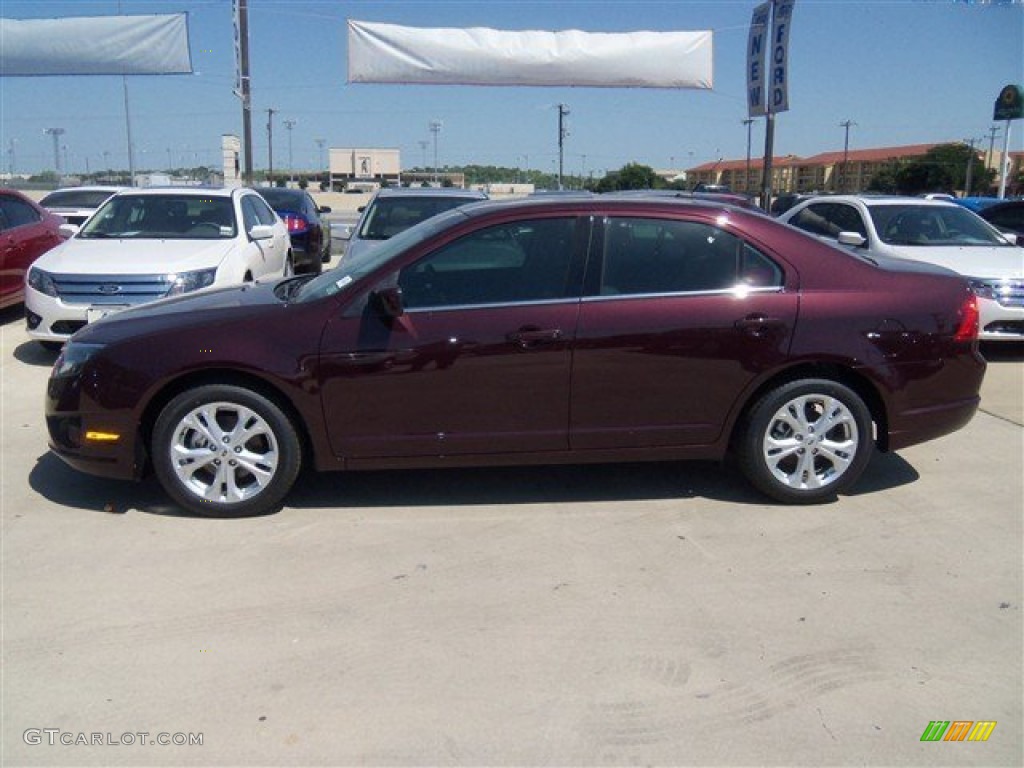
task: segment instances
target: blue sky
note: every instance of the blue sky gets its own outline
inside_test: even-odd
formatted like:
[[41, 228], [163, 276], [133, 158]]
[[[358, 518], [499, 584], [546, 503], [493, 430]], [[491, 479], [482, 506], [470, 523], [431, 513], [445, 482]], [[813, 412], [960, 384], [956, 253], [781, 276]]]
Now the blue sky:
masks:
[[[557, 103], [566, 103], [571, 111], [565, 149], [566, 173], [599, 173], [635, 161], [658, 168], [684, 168], [721, 158], [746, 156], [745, 47], [754, 0], [473, 0], [342, 1], [332, 0], [249, 0], [255, 168], [267, 167], [267, 108], [275, 108], [274, 167], [307, 168], [319, 165], [318, 137], [333, 147], [399, 147], [406, 167], [433, 163], [431, 120], [444, 123], [438, 139], [439, 164], [492, 164], [552, 171], [557, 160]], [[843, 148], [843, 121], [851, 120], [850, 149], [978, 138], [987, 150], [993, 103], [1004, 84], [1024, 82], [1024, 3], [929, 0], [796, 0], [790, 43], [790, 110], [776, 119], [775, 155], [809, 155]], [[498, 28], [612, 32], [710, 29], [714, 31], [714, 87], [712, 91], [566, 88], [517, 88], [346, 84], [346, 22], [346, 18], [427, 27], [484, 26]], [[13, 19], [117, 14], [188, 12], [194, 75], [130, 77], [129, 98], [137, 169], [153, 169], [219, 162], [220, 134], [241, 132], [241, 105], [234, 95], [231, 0], [30, 0], [0, 0], [0, 16]], [[127, 166], [123, 93], [119, 77], [0, 77], [0, 147], [5, 172], [13, 161], [19, 173], [53, 168], [53, 143], [43, 130], [62, 126], [70, 171]], [[1011, 132], [1011, 150], [1024, 148], [1024, 121], [1016, 121]], [[763, 120], [753, 130], [753, 156], [763, 154]], [[290, 136], [282, 121], [295, 120]], [[995, 146], [1002, 146], [1002, 122]]]

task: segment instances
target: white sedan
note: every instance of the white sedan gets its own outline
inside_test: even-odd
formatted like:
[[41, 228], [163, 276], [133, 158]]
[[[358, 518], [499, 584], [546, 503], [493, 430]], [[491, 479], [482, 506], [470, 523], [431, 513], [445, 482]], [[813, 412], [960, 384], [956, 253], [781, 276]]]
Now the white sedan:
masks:
[[778, 219], [831, 242], [868, 256], [918, 260], [936, 264], [970, 278], [972, 288], [979, 298], [980, 326], [979, 338], [984, 341], [1024, 341], [1024, 251], [973, 212], [947, 201], [885, 196], [848, 195], [815, 197], [800, 203], [781, 215]]
[[294, 267], [287, 227], [257, 192], [246, 189], [164, 188], [124, 190], [109, 199], [76, 235], [36, 260], [26, 275], [25, 305], [28, 334], [48, 347], [58, 347], [78, 329], [113, 312], [158, 299], [205, 288], [234, 285], [263, 278], [276, 278], [292, 274]]

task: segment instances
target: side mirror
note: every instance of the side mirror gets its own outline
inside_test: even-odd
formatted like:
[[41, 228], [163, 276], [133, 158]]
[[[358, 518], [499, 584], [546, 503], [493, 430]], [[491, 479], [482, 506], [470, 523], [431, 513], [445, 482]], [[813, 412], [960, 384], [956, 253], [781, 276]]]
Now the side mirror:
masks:
[[270, 239], [274, 236], [275, 228], [271, 225], [261, 225], [254, 225], [249, 231], [250, 238], [254, 240], [263, 240]]
[[77, 234], [80, 230], [79, 226], [67, 223], [64, 223], [59, 226], [58, 230], [61, 237], [67, 239]]
[[331, 228], [332, 237], [342, 240], [350, 240], [354, 229], [352, 225], [343, 225]]
[[365, 211], [366, 206], [364, 204], [363, 206], [359, 206], [357, 209], [357, 212], [361, 213], [364, 211]]
[[321, 206], [317, 208], [318, 212], [319, 213], [324, 214], [332, 212], [332, 208], [329, 206]]
[[866, 244], [867, 242], [866, 238], [859, 233], [851, 231], [844, 231], [839, 233], [837, 239], [840, 245], [855, 247], [860, 247]]
[[404, 307], [402, 293], [402, 289], [398, 286], [390, 286], [379, 289], [373, 293], [381, 310], [386, 317], [393, 319], [400, 317], [404, 315]]

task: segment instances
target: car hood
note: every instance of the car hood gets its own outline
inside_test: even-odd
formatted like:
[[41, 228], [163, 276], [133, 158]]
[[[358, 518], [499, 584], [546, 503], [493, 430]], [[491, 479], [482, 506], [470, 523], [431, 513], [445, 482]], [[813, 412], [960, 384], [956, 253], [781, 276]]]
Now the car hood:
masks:
[[265, 283], [251, 283], [240, 286], [206, 290], [151, 302], [106, 316], [101, 320], [86, 326], [75, 334], [74, 340], [95, 343], [111, 343], [129, 336], [140, 336], [173, 328], [182, 329], [197, 325], [223, 324], [230, 321], [254, 317], [272, 306], [282, 307], [285, 303], [274, 293], [278, 280]]
[[74, 237], [46, 253], [35, 262], [33, 266], [57, 274], [86, 274], [103, 275], [150, 274], [196, 270], [218, 266], [236, 246], [235, 240], [86, 239]]
[[892, 246], [887, 249], [887, 255], [937, 264], [965, 276], [974, 277], [1009, 278], [1024, 278], [1024, 250], [1014, 246], [950, 246], [932, 247]]

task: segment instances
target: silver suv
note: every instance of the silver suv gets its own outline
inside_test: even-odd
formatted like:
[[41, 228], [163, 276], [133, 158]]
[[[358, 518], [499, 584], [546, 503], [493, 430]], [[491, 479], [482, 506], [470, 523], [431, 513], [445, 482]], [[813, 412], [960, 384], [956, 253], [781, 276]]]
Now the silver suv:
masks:
[[391, 237], [439, 213], [470, 203], [488, 199], [486, 194], [478, 191], [452, 188], [385, 188], [378, 191], [366, 206], [360, 208], [361, 215], [350, 234], [344, 255], [345, 260], [351, 260]]

